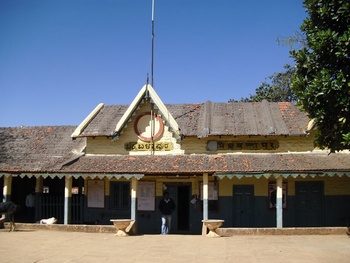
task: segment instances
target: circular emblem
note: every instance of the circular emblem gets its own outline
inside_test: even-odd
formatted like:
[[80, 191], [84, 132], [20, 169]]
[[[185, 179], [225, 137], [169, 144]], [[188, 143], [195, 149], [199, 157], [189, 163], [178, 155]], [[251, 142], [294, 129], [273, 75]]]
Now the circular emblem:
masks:
[[[146, 141], [148, 142], [152, 140], [152, 133], [153, 135], [153, 140], [157, 140], [162, 134], [164, 129], [164, 127], [162, 119], [154, 113], [152, 117], [150, 112], [145, 112], [138, 116], [136, 120], [135, 119], [134, 130], [135, 132], [141, 140]], [[153, 124], [153, 128], [152, 130], [152, 126]]]

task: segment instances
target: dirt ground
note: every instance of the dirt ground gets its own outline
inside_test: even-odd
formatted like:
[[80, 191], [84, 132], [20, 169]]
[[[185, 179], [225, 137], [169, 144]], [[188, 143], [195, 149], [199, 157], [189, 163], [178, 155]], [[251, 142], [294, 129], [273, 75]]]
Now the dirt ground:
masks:
[[1, 239], [0, 252], [2, 262], [124, 262], [232, 262], [267, 262], [271, 263], [278, 262], [334, 262], [341, 263], [350, 262], [350, 238], [345, 235], [305, 235], [301, 236], [295, 235], [258, 235], [211, 238], [198, 235], [140, 235], [124, 237], [117, 237], [112, 233], [94, 233], [35, 230], [19, 230], [9, 233], [7, 229], [0, 229], [0, 235]]

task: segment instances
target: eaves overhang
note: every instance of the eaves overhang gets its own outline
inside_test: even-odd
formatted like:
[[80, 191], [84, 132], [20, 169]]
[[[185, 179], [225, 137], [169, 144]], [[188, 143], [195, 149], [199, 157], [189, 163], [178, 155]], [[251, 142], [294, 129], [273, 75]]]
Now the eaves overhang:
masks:
[[215, 177], [216, 176], [221, 179], [227, 178], [230, 179], [236, 178], [240, 179], [245, 178], [254, 178], [259, 179], [263, 177], [267, 179], [272, 178], [276, 179], [280, 177], [283, 177], [284, 179], [291, 178], [295, 178], [299, 177], [304, 178], [308, 177], [315, 178], [316, 176], [321, 177], [325, 177], [327, 176], [332, 177], [336, 176], [340, 177], [345, 176], [350, 177], [350, 171], [308, 171], [296, 172], [282, 171], [280, 172], [256, 172], [248, 173], [250, 172], [244, 173], [215, 173]]
[[52, 179], [57, 178], [61, 179], [64, 178], [73, 178], [77, 179], [81, 177], [85, 179], [105, 179], [103, 178], [112, 179], [116, 179], [118, 180], [124, 178], [128, 180], [132, 179], [133, 178], [140, 179], [145, 176], [143, 175], [145, 174], [135, 173], [72, 173], [44, 172], [22, 172], [18, 173], [18, 172], [14, 173], [6, 172], [0, 172], [0, 178], [3, 177], [7, 178], [11, 176], [12, 177], [18, 177], [22, 178], [26, 177], [30, 178], [34, 177], [35, 178], [45, 178], [43, 179], [50, 178]]

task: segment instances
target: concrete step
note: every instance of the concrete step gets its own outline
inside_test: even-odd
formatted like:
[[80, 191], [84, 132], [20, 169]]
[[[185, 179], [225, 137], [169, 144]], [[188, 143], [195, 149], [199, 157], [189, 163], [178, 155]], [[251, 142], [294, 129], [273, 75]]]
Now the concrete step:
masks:
[[[216, 231], [219, 235], [225, 237], [241, 235], [345, 235], [350, 234], [350, 229], [346, 227], [312, 227], [308, 228], [218, 228]], [[99, 233], [116, 233], [116, 228], [112, 225], [72, 225], [54, 224], [48, 225], [44, 224], [16, 223], [16, 230], [50, 230], [59, 231], [76, 232]], [[5, 228], [8, 228], [8, 223], [5, 223]]]

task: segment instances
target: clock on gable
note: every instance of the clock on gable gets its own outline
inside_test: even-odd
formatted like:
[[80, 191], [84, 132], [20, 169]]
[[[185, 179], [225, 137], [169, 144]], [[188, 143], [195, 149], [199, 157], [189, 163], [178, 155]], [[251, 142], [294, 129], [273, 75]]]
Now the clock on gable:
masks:
[[137, 117], [134, 124], [134, 130], [135, 132], [138, 136], [140, 140], [147, 142], [149, 142], [153, 140], [158, 140], [156, 139], [160, 138], [163, 133], [164, 129], [164, 125], [162, 120], [160, 116], [159, 116], [154, 113], [151, 116], [151, 112], [144, 112]]

